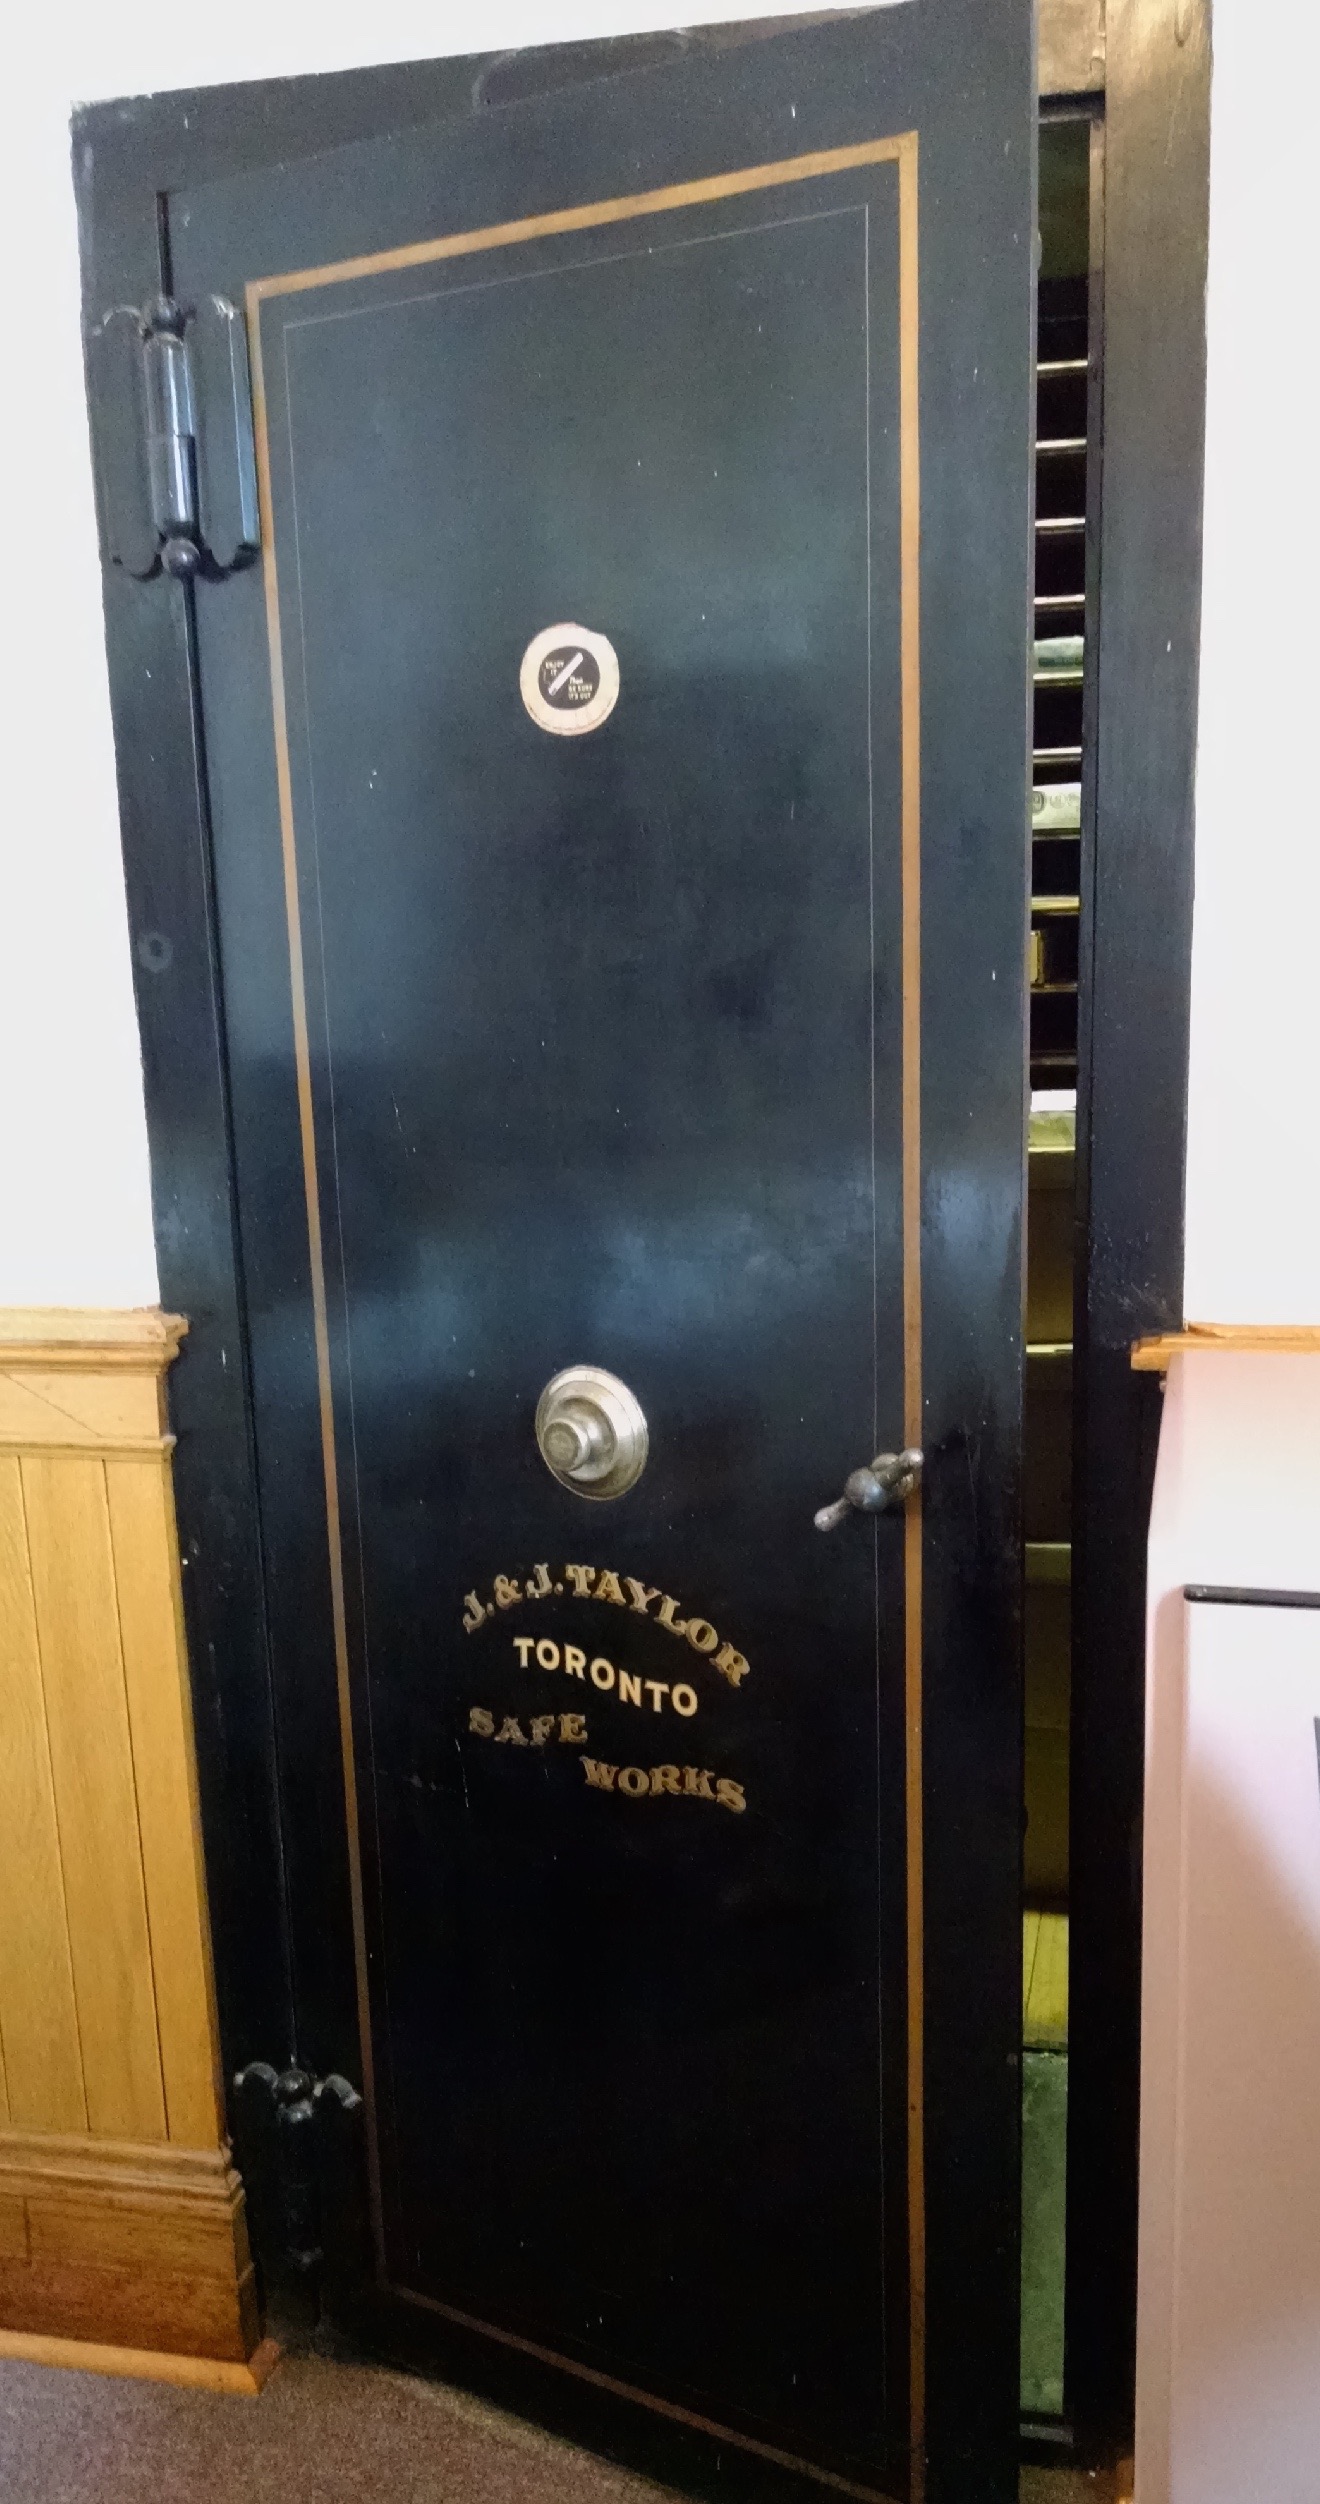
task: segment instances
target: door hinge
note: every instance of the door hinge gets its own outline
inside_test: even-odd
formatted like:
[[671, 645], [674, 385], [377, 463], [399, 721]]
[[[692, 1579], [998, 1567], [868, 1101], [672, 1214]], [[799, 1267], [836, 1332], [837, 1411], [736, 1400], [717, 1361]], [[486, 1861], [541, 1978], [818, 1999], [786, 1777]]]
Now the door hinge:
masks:
[[327, 2245], [342, 2242], [342, 2222], [337, 2213], [351, 2202], [351, 2176], [355, 2169], [349, 2137], [356, 2141], [356, 2117], [363, 2111], [363, 2098], [347, 2079], [335, 2072], [319, 2079], [295, 2064], [277, 2072], [271, 2064], [260, 2061], [248, 2064], [233, 2077], [236, 2154], [248, 2194], [257, 2241], [270, 2253], [276, 2251], [298, 2274], [313, 2275], [323, 2269]]
[[88, 355], [102, 558], [107, 566], [142, 581], [157, 574], [219, 579], [254, 561], [261, 542], [247, 344], [242, 315], [226, 297], [210, 294], [189, 308], [164, 295], [141, 308], [118, 306], [106, 313], [90, 333]]

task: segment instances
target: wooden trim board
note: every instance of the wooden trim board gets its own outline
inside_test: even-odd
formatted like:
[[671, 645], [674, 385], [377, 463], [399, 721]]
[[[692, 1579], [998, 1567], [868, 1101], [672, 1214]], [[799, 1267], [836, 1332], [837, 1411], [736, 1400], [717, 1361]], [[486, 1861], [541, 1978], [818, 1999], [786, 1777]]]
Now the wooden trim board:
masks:
[[1147, 1335], [1133, 1343], [1130, 1362], [1134, 1371], [1165, 1373], [1173, 1357], [1192, 1353], [1227, 1352], [1262, 1354], [1320, 1354], [1320, 1325], [1266, 1325], [1198, 1323], [1185, 1326], [1181, 1331]]
[[0, 2330], [166, 2352], [244, 2366], [261, 2338], [241, 2184], [224, 2148], [160, 2148], [62, 2133], [0, 2133]]
[[232, 2396], [258, 2397], [282, 2355], [278, 2343], [267, 2338], [244, 2364], [178, 2354], [130, 2348], [0, 2329], [0, 2358], [133, 2379], [157, 2381], [180, 2387]]
[[0, 2133], [0, 2327], [12, 2332], [143, 2350], [162, 2350], [245, 2367], [259, 2340], [254, 2277], [247, 2239], [242, 2186], [223, 2148], [207, 2151], [99, 2140], [76, 2134]]
[[154, 1360], [161, 1371], [173, 1360], [188, 1329], [187, 1319], [152, 1308], [95, 1308], [27, 1307], [0, 1309], [0, 1348], [5, 1366], [34, 1360], [40, 1354], [87, 1368], [119, 1362], [142, 1364]]
[[0, 1451], [94, 1450], [103, 1453], [161, 1453], [173, 1447], [166, 1429], [164, 1377], [188, 1328], [185, 1320], [153, 1310], [77, 1312], [62, 1308], [0, 1309]]

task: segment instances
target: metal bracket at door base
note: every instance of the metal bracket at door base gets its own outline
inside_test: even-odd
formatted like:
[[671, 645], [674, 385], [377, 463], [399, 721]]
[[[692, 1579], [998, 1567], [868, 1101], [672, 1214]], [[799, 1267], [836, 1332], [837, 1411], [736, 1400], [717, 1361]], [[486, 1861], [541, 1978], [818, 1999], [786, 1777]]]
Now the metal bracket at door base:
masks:
[[[300, 2276], [316, 2274], [323, 2265], [327, 2173], [334, 2153], [327, 2140], [334, 2123], [361, 2112], [364, 2100], [350, 2082], [335, 2072], [320, 2080], [293, 2064], [278, 2073], [270, 2063], [250, 2063], [234, 2076], [240, 2161], [257, 2205], [278, 2212], [278, 2240], [285, 2259]], [[273, 2240], [274, 2220], [267, 2214], [268, 2233]]]
[[115, 306], [94, 326], [87, 345], [98, 424], [95, 446], [98, 508], [103, 556], [106, 565], [142, 581], [161, 574], [220, 579], [251, 563], [260, 551], [259, 512], [246, 337], [241, 314], [227, 298], [212, 294], [189, 308], [163, 295], [142, 308]]

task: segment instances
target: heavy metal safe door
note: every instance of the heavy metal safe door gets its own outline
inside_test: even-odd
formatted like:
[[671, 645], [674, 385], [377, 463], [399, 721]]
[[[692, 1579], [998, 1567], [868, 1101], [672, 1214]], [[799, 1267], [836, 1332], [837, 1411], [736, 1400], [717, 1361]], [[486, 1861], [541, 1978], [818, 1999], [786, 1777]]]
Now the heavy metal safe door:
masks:
[[[176, 293], [246, 298], [263, 511], [261, 572], [196, 589], [268, 1590], [305, 2053], [363, 2087], [375, 2274], [384, 2301], [470, 2329], [854, 2494], [921, 2493], [928, 2439], [932, 2495], [1008, 2496], [1013, 2471], [1017, 1775], [1012, 1566], [1017, 1450], [1032, 79], [1026, 10], [929, 4], [553, 93], [196, 192], [171, 207]], [[834, 1501], [857, 1469], [908, 1446], [925, 1449], [877, 1513]]]
[[[813, 1525], [855, 1464], [920, 1437], [917, 1018], [916, 160], [912, 140], [884, 138], [389, 254], [376, 265], [257, 289], [259, 449], [269, 482], [268, 573], [303, 1083], [340, 1681], [360, 1696], [356, 1754], [364, 2062], [371, 2061], [378, 2227], [389, 2280], [787, 2444], [863, 2462], [882, 2439], [886, 2210], [904, 2194], [885, 2166], [886, 1979], [902, 1974], [905, 1659], [920, 1647], [920, 1582], [901, 1518]], [[537, 1402], [565, 1368], [605, 1368], [632, 1401], [582, 1379]]]

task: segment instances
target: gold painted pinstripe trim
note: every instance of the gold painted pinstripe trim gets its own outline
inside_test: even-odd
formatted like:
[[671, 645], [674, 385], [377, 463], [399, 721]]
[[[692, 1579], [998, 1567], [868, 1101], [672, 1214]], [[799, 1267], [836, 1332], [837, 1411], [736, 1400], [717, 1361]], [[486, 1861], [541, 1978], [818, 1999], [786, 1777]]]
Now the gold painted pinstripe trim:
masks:
[[[384, 2273], [384, 2240], [330, 1357], [261, 330], [262, 303], [274, 299], [540, 239], [583, 231], [892, 161], [899, 169], [902, 1122], [904, 1438], [919, 1446], [923, 1435], [920, 1132], [921, 976], [919, 574], [920, 577], [918, 139], [915, 130], [248, 282], [246, 289], [298, 1091], [311, 1264], [341, 1742], [348, 1823], [357, 2003], [378, 2268]], [[919, 1495], [908, 1501], [904, 1538], [910, 2504], [925, 2504], [924, 1836], [923, 1835], [922, 1515]]]
[[854, 2481], [804, 2458], [741, 2432], [735, 2432], [720, 2423], [527, 2338], [439, 2300], [407, 2289], [396, 2289], [400, 2299], [466, 2328], [477, 2330], [502, 2345], [561, 2368], [594, 2387], [643, 2405], [660, 2415], [723, 2441], [731, 2441], [747, 2452], [780, 2467], [807, 2475], [814, 2483], [867, 2504], [896, 2504], [885, 2492]]
[[251, 281], [245, 289], [250, 321], [255, 331], [258, 307], [267, 299], [527, 242], [539, 238], [585, 230], [734, 197], [779, 185], [813, 179], [881, 162], [902, 161], [908, 151], [915, 157], [916, 134], [907, 133], [858, 145], [812, 153], [670, 187], [577, 206], [495, 226], [432, 239], [309, 269]]

